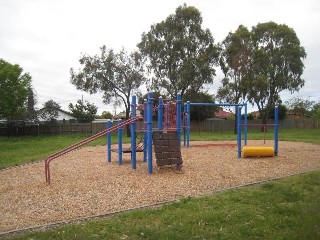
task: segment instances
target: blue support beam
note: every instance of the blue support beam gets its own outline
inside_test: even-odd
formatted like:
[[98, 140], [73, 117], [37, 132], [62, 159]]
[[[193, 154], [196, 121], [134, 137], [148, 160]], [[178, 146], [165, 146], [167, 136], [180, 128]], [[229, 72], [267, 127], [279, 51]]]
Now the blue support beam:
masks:
[[[111, 162], [111, 132], [107, 133], [107, 161], [110, 162]], [[111, 121], [109, 118], [107, 121], [107, 129], [110, 129], [111, 127]]]
[[[144, 129], [143, 137], [144, 147], [143, 152], [144, 150], [143, 158], [143, 162], [147, 162], [147, 131], [145, 123], [143, 123]], [[147, 121], [147, 99], [144, 99], [144, 121]]]
[[[121, 165], [122, 165], [122, 137], [123, 129], [121, 126], [118, 130], [118, 164]], [[121, 124], [122, 120], [120, 119], [118, 119], [118, 124]]]
[[238, 126], [237, 131], [237, 137], [238, 153], [238, 158], [241, 158], [241, 140], [242, 142], [241, 137], [242, 131], [241, 114], [241, 106], [238, 106], [237, 111], [237, 122]]
[[148, 93], [147, 106], [147, 146], [148, 164], [148, 174], [152, 174], [153, 169], [152, 162], [152, 119], [153, 101], [153, 96], [151, 92]]
[[[131, 126], [131, 153], [132, 165], [132, 169], [136, 169], [136, 122], [132, 122], [130, 126]], [[136, 116], [136, 96], [132, 96], [131, 109], [131, 118], [135, 118]]]
[[274, 155], [277, 156], [278, 156], [278, 106], [276, 106], [274, 111], [275, 111], [274, 116], [275, 120], [274, 118]]

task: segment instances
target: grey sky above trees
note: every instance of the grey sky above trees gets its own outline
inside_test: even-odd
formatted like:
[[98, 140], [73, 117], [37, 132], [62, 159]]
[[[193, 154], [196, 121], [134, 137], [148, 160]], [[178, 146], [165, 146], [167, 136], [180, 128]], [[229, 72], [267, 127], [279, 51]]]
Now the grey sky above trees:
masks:
[[[217, 2], [208, 0], [188, 1], [165, 0], [161, 1], [104, 1], [100, 0], [84, 1], [69, 0], [63, 1], [35, 0], [1, 0], [0, 15], [0, 49], [1, 57], [7, 61], [22, 66], [25, 72], [29, 72], [32, 77], [34, 90], [38, 98], [38, 108], [51, 99], [60, 103], [63, 109], [67, 110], [69, 102], [75, 102], [84, 95], [84, 99], [95, 104], [99, 108], [98, 113], [105, 110], [113, 111], [112, 105], [107, 106], [103, 104], [102, 94], [91, 95], [77, 90], [70, 82], [70, 68], [79, 69], [78, 60], [82, 53], [93, 55], [98, 53], [101, 46], [105, 45], [119, 52], [123, 46], [128, 53], [136, 49], [136, 44], [140, 42], [142, 33], [149, 31], [151, 25], [164, 20], [185, 2], [189, 6], [195, 6], [200, 12], [203, 19], [203, 27], [210, 30], [216, 43], [222, 41], [230, 31], [234, 32], [241, 23], [249, 29], [259, 23], [273, 21], [279, 24], [286, 24], [295, 31], [306, 51], [307, 55], [303, 77], [305, 85], [299, 92], [292, 95], [319, 101], [320, 97], [319, 71], [320, 35], [316, 34], [320, 28], [320, 2], [316, 0], [284, 0], [280, 1], [232, 0]], [[216, 93], [224, 74], [218, 69], [213, 85], [207, 86], [211, 93]], [[284, 101], [292, 97], [288, 91], [280, 94]]]

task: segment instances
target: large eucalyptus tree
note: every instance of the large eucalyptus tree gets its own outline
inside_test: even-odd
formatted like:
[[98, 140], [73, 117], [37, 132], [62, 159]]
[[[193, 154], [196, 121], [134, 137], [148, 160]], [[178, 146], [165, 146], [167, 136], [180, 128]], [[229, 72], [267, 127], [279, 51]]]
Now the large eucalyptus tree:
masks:
[[280, 101], [280, 97], [279, 93], [284, 90], [288, 90], [292, 93], [304, 86], [305, 81], [302, 77], [304, 66], [303, 61], [306, 57], [306, 53], [304, 47], [301, 46], [299, 39], [293, 29], [284, 24], [279, 24], [272, 22], [268, 22], [264, 23], [260, 23], [256, 26], [252, 28], [252, 40], [253, 52], [250, 73], [250, 78], [248, 92], [248, 97], [249, 101], [257, 106], [263, 121], [261, 122], [266, 123], [268, 118], [268, 112], [276, 103]]
[[149, 85], [152, 90], [164, 90], [166, 94], [172, 97], [176, 96], [179, 92], [183, 95], [188, 89], [192, 89], [197, 92], [202, 88], [205, 83], [212, 83], [215, 72], [214, 66], [218, 64], [218, 48], [215, 44], [210, 29], [202, 29], [202, 18], [199, 10], [194, 7], [185, 4], [176, 9], [175, 13], [168, 16], [165, 20], [151, 26], [149, 32], [142, 34], [142, 39], [138, 46], [141, 52], [148, 60], [148, 68], [152, 74], [152, 80]]

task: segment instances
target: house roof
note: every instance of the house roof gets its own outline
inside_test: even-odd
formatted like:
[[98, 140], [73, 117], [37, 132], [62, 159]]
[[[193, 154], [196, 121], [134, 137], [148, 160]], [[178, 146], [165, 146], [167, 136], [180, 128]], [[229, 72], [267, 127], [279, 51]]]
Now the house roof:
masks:
[[215, 117], [223, 119], [225, 119], [232, 115], [232, 113], [224, 111], [221, 109], [220, 109], [214, 113], [215, 115]]

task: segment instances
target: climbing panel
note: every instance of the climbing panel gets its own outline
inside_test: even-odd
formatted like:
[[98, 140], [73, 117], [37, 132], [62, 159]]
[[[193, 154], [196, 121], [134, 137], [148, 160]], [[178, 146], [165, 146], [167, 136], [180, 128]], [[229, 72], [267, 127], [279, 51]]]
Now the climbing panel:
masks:
[[180, 144], [178, 140], [178, 136], [176, 132], [168, 132], [156, 131], [154, 132], [153, 133], [153, 142], [157, 166], [180, 164], [180, 166], [183, 162], [182, 160]]

